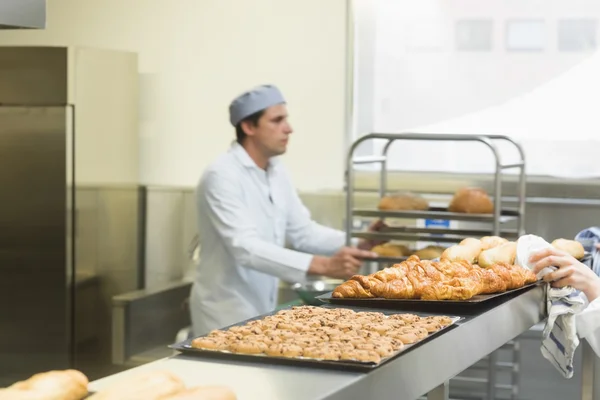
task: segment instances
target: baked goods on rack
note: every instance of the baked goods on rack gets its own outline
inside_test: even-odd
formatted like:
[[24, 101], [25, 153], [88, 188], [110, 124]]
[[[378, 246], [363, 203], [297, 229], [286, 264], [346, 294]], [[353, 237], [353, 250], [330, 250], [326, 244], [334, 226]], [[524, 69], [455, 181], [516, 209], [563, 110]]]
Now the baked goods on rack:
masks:
[[191, 343], [192, 348], [256, 355], [291, 358], [303, 358], [333, 361], [354, 361], [372, 363], [378, 363], [400, 351], [406, 346], [417, 342], [453, 323], [451, 317], [441, 316], [420, 317], [413, 314], [395, 314], [388, 316], [379, 312], [358, 312], [344, 308], [329, 308], [309, 306], [300, 306], [284, 310], [272, 315], [224, 330], [215, 330], [205, 336], [194, 339]]
[[443, 260], [438, 262], [422, 260], [413, 255], [405, 261], [367, 276], [356, 275], [334, 289], [331, 297], [338, 298], [376, 298], [399, 299], [444, 300], [467, 300], [479, 294], [490, 294], [518, 288], [537, 280], [534, 274], [529, 270], [522, 267], [505, 263], [497, 263], [488, 268], [483, 268], [464, 260], [457, 261]]
[[584, 247], [580, 242], [573, 240], [569, 240], [560, 238], [562, 239], [557, 239], [552, 242], [551, 245], [558, 249], [563, 251], [569, 254], [575, 258], [580, 260], [584, 257], [585, 253]]
[[485, 190], [475, 187], [466, 187], [458, 190], [453, 197], [448, 207], [449, 211], [458, 213], [481, 214], [491, 214], [494, 210], [494, 206], [492, 201]]
[[382, 197], [377, 208], [382, 211], [424, 211], [429, 209], [429, 203], [422, 197], [418, 195], [410, 193], [400, 193]]
[[420, 258], [420, 259], [425, 260], [435, 259], [441, 257], [446, 248], [439, 246], [434, 245], [430, 245], [414, 252], [413, 254]]
[[88, 378], [82, 373], [76, 370], [56, 370], [36, 374], [25, 380], [17, 382], [10, 386], [4, 389], [0, 389], [0, 399], [23, 400], [79, 400], [84, 398], [88, 393]]
[[390, 242], [375, 246], [370, 250], [382, 257], [405, 257], [410, 255], [411, 253], [410, 249], [407, 246]]

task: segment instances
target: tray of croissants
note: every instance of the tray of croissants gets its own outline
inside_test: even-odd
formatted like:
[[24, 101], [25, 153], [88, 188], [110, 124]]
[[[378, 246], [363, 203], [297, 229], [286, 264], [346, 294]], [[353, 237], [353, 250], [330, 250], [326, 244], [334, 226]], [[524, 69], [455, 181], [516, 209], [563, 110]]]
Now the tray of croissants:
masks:
[[323, 306], [296, 306], [278, 311], [222, 329], [212, 331], [208, 334], [181, 342], [170, 347], [176, 350], [194, 356], [263, 363], [361, 371], [369, 371], [431, 339], [456, 325], [461, 317], [435, 314], [415, 313], [398, 313], [393, 311], [368, 308], [355, 309], [348, 307]]
[[72, 369], [48, 371], [36, 374], [24, 380], [17, 382], [6, 388], [0, 388], [0, 400], [134, 400], [237, 400], [236, 394], [228, 387], [215, 385], [187, 387], [181, 378], [169, 371], [163, 370], [156, 370], [140, 372], [131, 372], [127, 376], [117, 380], [96, 392], [90, 392], [88, 388], [89, 384], [88, 377], [80, 371]]
[[[410, 256], [407, 260], [369, 275], [356, 275], [336, 287], [332, 292], [316, 297], [327, 303], [381, 307], [418, 307], [422, 304], [427, 310], [432, 305], [478, 304], [496, 297], [525, 290], [538, 283], [538, 279], [531, 270], [516, 264], [516, 243], [497, 236], [488, 236], [479, 239], [473, 238], [466, 238], [458, 244], [447, 248], [442, 254], [439, 260], [421, 260], [417, 255]], [[581, 260], [584, 255], [583, 248], [579, 242], [565, 239], [557, 239], [551, 244]]]

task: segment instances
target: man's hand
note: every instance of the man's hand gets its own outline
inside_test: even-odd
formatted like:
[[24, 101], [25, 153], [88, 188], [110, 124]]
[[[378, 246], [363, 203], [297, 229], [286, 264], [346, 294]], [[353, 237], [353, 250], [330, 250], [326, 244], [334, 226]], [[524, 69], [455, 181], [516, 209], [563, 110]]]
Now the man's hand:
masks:
[[[375, 240], [361, 239], [357, 247], [363, 250], [371, 250], [375, 246], [385, 243], [388, 240]], [[377, 220], [370, 225], [367, 232], [379, 232], [384, 229], [388, 227], [382, 220]]]
[[590, 302], [599, 297], [600, 297], [600, 278], [590, 268], [583, 264], [567, 253], [553, 248], [547, 248], [531, 255], [530, 262], [533, 263], [533, 271], [536, 275], [546, 267], [558, 267], [555, 271], [549, 273], [544, 276], [544, 280], [548, 282], [552, 282], [552, 286], [560, 288], [566, 286], [570, 286], [583, 292]]
[[377, 254], [372, 252], [350, 247], [344, 247], [331, 257], [314, 256], [308, 272], [310, 274], [322, 275], [338, 279], [348, 279], [357, 273], [362, 264], [362, 260], [377, 257]]

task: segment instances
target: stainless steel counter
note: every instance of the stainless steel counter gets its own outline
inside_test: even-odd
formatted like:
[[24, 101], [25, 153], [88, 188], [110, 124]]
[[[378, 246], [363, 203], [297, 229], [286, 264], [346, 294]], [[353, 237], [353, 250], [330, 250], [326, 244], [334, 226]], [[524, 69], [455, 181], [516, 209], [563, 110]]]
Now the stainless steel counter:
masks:
[[543, 291], [541, 287], [535, 287], [515, 297], [495, 300], [475, 315], [465, 315], [465, 319], [456, 327], [425, 344], [410, 350], [396, 359], [369, 373], [361, 373], [234, 362], [202, 359], [181, 355], [177, 355], [92, 382], [89, 389], [96, 391], [117, 380], [141, 371], [163, 369], [171, 371], [179, 376], [189, 385], [224, 384], [235, 390], [239, 400], [267, 399], [288, 400], [307, 400], [315, 399], [342, 400], [370, 398], [375, 399], [413, 400], [429, 392], [431, 399], [444, 399], [443, 383], [542, 320], [543, 316]]

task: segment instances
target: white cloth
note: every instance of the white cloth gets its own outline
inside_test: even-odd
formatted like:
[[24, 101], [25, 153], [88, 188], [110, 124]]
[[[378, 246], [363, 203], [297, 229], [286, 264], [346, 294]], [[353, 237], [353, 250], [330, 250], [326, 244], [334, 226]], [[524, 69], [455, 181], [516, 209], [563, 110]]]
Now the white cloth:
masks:
[[[543, 333], [541, 349], [542, 355], [566, 378], [571, 378], [573, 374], [573, 360], [575, 351], [579, 344], [577, 333], [576, 314], [580, 313], [585, 308], [586, 302], [585, 297], [578, 291], [571, 287], [553, 288], [547, 283], [546, 290], [546, 297], [548, 318]], [[528, 259], [532, 253], [552, 246], [552, 245], [536, 235], [524, 235], [517, 241], [517, 263], [525, 268], [533, 269]], [[552, 268], [546, 268], [537, 274], [540, 279], [552, 270]]]
[[541, 349], [543, 356], [553, 364], [565, 378], [570, 379], [573, 375], [573, 361], [575, 352], [579, 344], [578, 332], [576, 322], [576, 314], [581, 313], [585, 307], [586, 303], [581, 293], [571, 287], [553, 288], [548, 283], [547, 290], [547, 303], [548, 317], [546, 325], [543, 332], [543, 337]]
[[597, 298], [588, 305], [581, 313], [576, 315], [576, 325], [578, 334], [580, 338], [587, 340], [590, 345], [598, 357], [600, 357], [600, 298]]
[[[241, 145], [234, 143], [229, 151], [216, 160], [204, 173], [197, 187], [198, 228], [201, 247], [200, 259], [191, 295], [191, 316], [194, 334], [199, 335], [272, 311], [276, 307], [279, 279], [291, 282], [303, 281], [314, 254], [331, 255], [345, 245], [345, 233], [315, 223], [301, 201], [289, 178], [284, 166], [276, 159], [272, 158], [266, 171], [256, 165]], [[285, 249], [286, 240], [295, 250]]]

